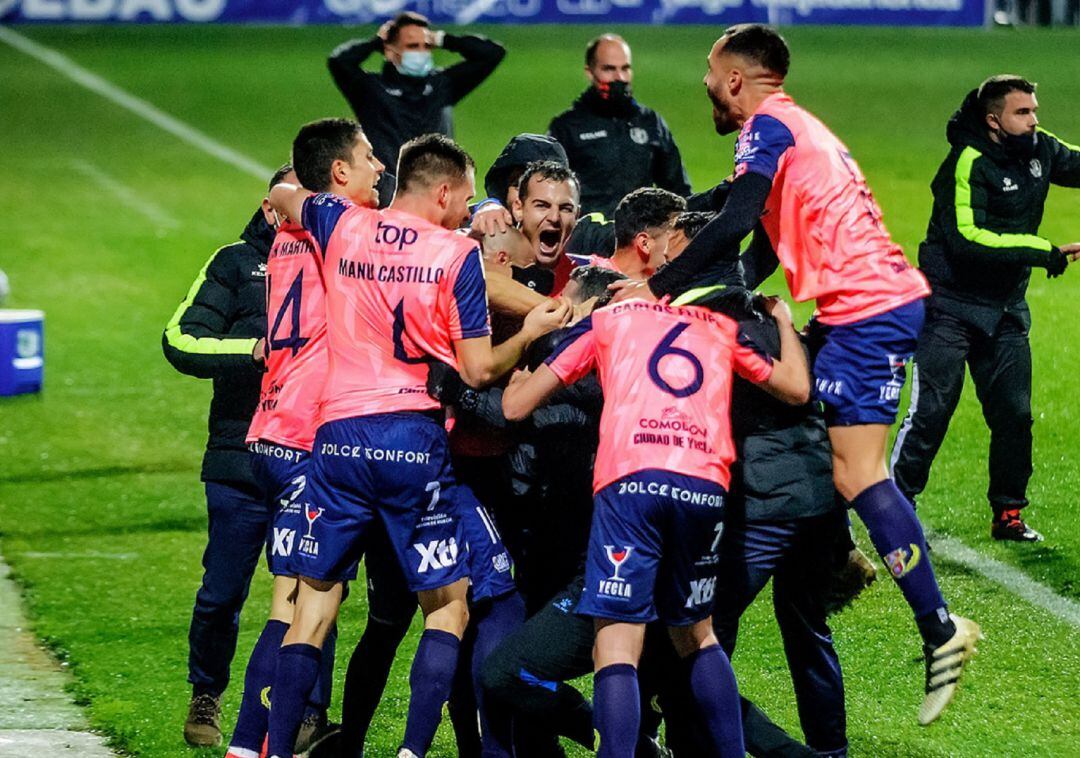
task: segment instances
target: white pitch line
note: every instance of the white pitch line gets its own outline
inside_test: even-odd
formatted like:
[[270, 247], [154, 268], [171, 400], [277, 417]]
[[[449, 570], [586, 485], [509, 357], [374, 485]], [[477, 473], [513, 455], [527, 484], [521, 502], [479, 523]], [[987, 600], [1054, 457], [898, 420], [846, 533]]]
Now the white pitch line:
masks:
[[72, 160], [71, 166], [89, 178], [100, 187], [110, 193], [123, 204], [142, 215], [154, 225], [175, 228], [181, 224], [178, 220], [161, 207], [139, 195], [134, 189], [108, 174], [93, 164], [83, 160]]
[[969, 569], [994, 582], [1026, 601], [1045, 610], [1060, 619], [1074, 626], [1080, 627], [1080, 603], [1062, 596], [1013, 567], [989, 557], [954, 539], [930, 532], [928, 536], [932, 546], [932, 558], [940, 557]]
[[275, 170], [265, 166], [217, 141], [190, 125], [161, 110], [149, 102], [137, 97], [77, 64], [57, 51], [42, 45], [0, 24], [0, 41], [26, 54], [67, 77], [88, 90], [96, 93], [177, 137], [183, 141], [259, 180], [266, 181]]

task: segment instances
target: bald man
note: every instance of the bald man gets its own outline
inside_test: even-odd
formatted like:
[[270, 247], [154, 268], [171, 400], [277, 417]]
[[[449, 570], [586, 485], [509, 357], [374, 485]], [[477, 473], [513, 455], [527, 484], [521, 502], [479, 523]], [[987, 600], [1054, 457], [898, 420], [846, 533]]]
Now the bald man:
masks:
[[571, 107], [553, 119], [547, 132], [565, 147], [571, 168], [577, 173], [581, 183], [581, 210], [584, 214], [597, 212], [610, 216], [621, 199], [636, 188], [656, 186], [684, 197], [690, 195], [691, 187], [680, 154], [670, 130], [662, 117], [633, 99], [632, 84], [633, 74], [630, 46], [618, 35], [606, 34], [592, 40], [585, 50], [585, 73], [590, 85], [575, 101]]

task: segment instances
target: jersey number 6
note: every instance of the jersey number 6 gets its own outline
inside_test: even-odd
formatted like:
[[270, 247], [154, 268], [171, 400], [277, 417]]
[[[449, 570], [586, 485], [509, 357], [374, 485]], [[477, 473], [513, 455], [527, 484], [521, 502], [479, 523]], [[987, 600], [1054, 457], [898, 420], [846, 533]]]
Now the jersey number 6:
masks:
[[[691, 325], [687, 323], [679, 323], [667, 332], [650, 356], [648, 364], [649, 377], [658, 388], [677, 398], [682, 398], [692, 395], [700, 390], [703, 384], [703, 367], [698, 358], [690, 351], [673, 345], [674, 341]], [[667, 356], [677, 356], [689, 361], [695, 372], [694, 376], [688, 384], [680, 388], [674, 387], [670, 384], [660, 375], [659, 368], [660, 361]]]

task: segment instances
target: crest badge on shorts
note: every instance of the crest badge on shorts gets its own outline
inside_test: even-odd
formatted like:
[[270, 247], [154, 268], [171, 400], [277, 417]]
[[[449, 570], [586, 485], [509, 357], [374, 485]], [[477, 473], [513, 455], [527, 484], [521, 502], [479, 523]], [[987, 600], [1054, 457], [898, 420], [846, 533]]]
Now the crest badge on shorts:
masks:
[[639, 127], [634, 127], [629, 130], [629, 135], [632, 141], [639, 145], [643, 145], [647, 143], [649, 139], [647, 131], [643, 128]]

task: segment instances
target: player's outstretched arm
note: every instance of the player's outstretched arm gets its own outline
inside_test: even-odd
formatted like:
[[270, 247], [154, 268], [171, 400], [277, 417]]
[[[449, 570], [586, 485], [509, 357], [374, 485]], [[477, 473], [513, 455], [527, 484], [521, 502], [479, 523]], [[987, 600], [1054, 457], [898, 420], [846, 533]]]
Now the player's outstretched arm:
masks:
[[302, 214], [303, 204], [306, 199], [314, 194], [308, 190], [298, 185], [287, 183], [279, 183], [272, 188], [269, 194], [269, 201], [274, 210], [298, 224], [302, 222]]
[[480, 388], [492, 383], [513, 369], [520, 361], [525, 351], [534, 340], [565, 325], [570, 315], [570, 306], [562, 301], [548, 299], [536, 307], [526, 316], [522, 329], [508, 340], [493, 347], [489, 336], [457, 340], [454, 344], [460, 376], [472, 388]]
[[519, 371], [515, 373], [503, 394], [503, 413], [508, 421], [519, 421], [524, 419], [545, 402], [564, 385], [556, 374], [545, 364], [540, 364], [535, 372]]
[[550, 299], [508, 276], [491, 275], [487, 279], [486, 284], [489, 303], [491, 310], [503, 314], [518, 316], [525, 316], [533, 309], [547, 302]]
[[764, 389], [782, 401], [792, 405], [802, 405], [809, 402], [811, 386], [809, 369], [804, 348], [794, 327], [790, 310], [783, 300], [774, 297], [766, 299], [767, 309], [777, 322], [781, 345], [781, 353], [779, 359], [774, 359], [772, 373], [766, 381], [760, 384]]

